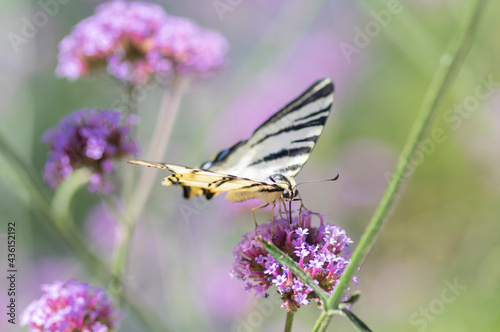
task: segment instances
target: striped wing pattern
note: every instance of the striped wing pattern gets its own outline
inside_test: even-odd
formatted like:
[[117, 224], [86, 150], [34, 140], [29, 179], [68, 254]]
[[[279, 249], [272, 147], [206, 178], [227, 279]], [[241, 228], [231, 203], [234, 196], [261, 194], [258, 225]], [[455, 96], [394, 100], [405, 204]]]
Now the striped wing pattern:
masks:
[[165, 179], [163, 185], [182, 185], [184, 197], [190, 198], [196, 195], [203, 195], [208, 199], [222, 192], [229, 192], [225, 199], [232, 201], [242, 201], [252, 198], [258, 198], [269, 203], [276, 201], [287, 187], [274, 181], [269, 177], [279, 174], [288, 178], [288, 186], [295, 186], [293, 179], [308, 159], [323, 129], [330, 112], [333, 101], [334, 86], [330, 79], [324, 78], [319, 80], [302, 94], [272, 116], [254, 131], [253, 135], [249, 139], [241, 141], [229, 148], [220, 152], [210, 161], [205, 163], [198, 168], [193, 168], [177, 165], [135, 160], [130, 163], [139, 165], [165, 169], [173, 173]]
[[269, 177], [274, 174], [282, 174], [293, 178], [301, 169], [309, 157], [323, 129], [330, 112], [333, 101], [333, 84], [330, 79], [325, 78], [316, 82], [306, 91], [275, 114], [255, 130], [252, 136], [248, 139], [237, 143], [231, 147], [218, 153], [213, 160], [202, 165], [201, 168], [218, 172], [228, 173], [260, 181], [267, 182]]

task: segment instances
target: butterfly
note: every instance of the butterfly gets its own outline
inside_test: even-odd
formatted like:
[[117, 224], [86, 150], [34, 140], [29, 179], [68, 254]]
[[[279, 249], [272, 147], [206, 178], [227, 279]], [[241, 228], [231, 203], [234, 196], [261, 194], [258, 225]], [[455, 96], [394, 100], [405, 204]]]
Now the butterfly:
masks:
[[199, 167], [189, 167], [171, 164], [138, 160], [128, 161], [133, 164], [164, 169], [173, 173], [164, 179], [163, 185], [178, 185], [182, 187], [184, 198], [191, 198], [197, 195], [203, 195], [208, 199], [227, 191], [226, 199], [233, 202], [242, 202], [256, 197], [266, 203], [251, 210], [254, 211], [272, 204], [273, 214], [276, 203], [290, 202], [290, 214], [291, 212], [291, 201], [297, 199], [298, 193], [295, 177], [305, 164], [322, 132], [331, 110], [334, 94], [334, 85], [328, 77], [317, 81], [299, 96], [273, 115], [255, 130], [250, 138], [238, 142], [229, 148], [217, 153], [212, 160], [204, 163]]

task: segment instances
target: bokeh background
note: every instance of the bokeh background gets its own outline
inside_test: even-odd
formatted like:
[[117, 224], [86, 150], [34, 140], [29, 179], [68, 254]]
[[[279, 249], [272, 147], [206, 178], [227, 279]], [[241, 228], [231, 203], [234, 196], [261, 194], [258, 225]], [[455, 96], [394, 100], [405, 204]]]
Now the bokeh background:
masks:
[[[330, 76], [336, 84], [334, 111], [308, 163], [299, 174], [298, 181], [326, 178], [341, 173], [338, 182], [303, 185], [300, 192], [309, 208], [329, 215], [327, 221], [345, 228], [356, 245], [384, 191], [440, 57], [464, 20], [467, 1], [273, 1], [225, 1], [232, 9], [219, 16], [212, 1], [158, 1], [169, 13], [194, 19], [199, 25], [217, 30], [230, 41], [227, 66], [211, 78], [196, 81], [184, 97], [164, 161], [196, 166], [218, 151], [248, 137], [257, 126], [319, 77]], [[362, 298], [353, 310], [375, 331], [500, 331], [500, 44], [498, 40], [500, 3], [491, 0], [472, 48], [456, 80], [442, 104], [431, 133], [438, 131], [440, 139], [429, 140], [419, 151], [421, 156], [379, 241], [358, 275]], [[282, 331], [286, 314], [275, 294], [265, 301], [244, 291], [244, 282], [228, 277], [232, 264], [232, 248], [253, 226], [250, 208], [261, 203], [230, 204], [220, 196], [210, 202], [182, 200], [179, 189], [160, 186], [160, 173], [135, 234], [125, 281], [164, 322], [169, 331]], [[82, 19], [92, 14], [99, 1], [71, 0], [16, 51], [6, 37], [9, 32], [20, 33], [24, 18], [42, 9], [37, 1], [3, 1], [0, 12], [0, 131], [41, 174], [49, 151], [39, 138], [50, 127], [55, 126], [63, 116], [81, 107], [109, 108], [122, 92], [112, 81], [104, 77], [70, 82], [54, 77], [58, 42]], [[26, 192], [12, 174], [8, 161], [0, 150], [0, 208], [2, 212], [0, 234], [5, 234], [7, 221], [17, 222], [18, 314], [40, 294], [39, 285], [58, 279], [76, 278], [103, 287], [107, 286], [92, 276], [63, 243], [25, 203]], [[83, 237], [102, 258], [110, 262], [116, 239], [116, 222], [99, 197], [83, 189], [76, 197], [72, 209]], [[149, 90], [139, 104], [141, 122], [137, 133], [146, 151], [163, 91], [162, 87]], [[320, 311], [312, 304], [296, 313], [294, 331], [309, 331]], [[6, 278], [0, 277], [0, 331], [22, 330], [5, 322]], [[335, 317], [328, 331], [355, 331], [344, 319]], [[143, 329], [133, 316], [126, 316], [120, 331], [139, 331]], [[1, 268], [6, 269], [6, 243], [0, 240]], [[270, 217], [270, 211], [263, 211], [257, 215], [262, 222]], [[399, 8], [398, 12], [376, 19], [390, 8]], [[368, 28], [368, 38], [359, 37]], [[487, 91], [478, 99], [477, 90]]]

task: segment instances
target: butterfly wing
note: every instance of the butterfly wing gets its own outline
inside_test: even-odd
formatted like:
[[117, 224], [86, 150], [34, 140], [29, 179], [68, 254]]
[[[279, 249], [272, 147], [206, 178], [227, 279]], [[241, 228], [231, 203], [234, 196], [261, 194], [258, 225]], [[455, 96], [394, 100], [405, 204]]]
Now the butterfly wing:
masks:
[[133, 160], [128, 163], [139, 165], [169, 170], [173, 174], [165, 178], [163, 184], [167, 186], [170, 185], [179, 185], [183, 187], [184, 197], [190, 198], [196, 195], [204, 195], [209, 199], [220, 193], [230, 191], [234, 193], [228, 198], [232, 201], [243, 201], [250, 198], [260, 198], [263, 193], [270, 193], [279, 192], [283, 189], [277, 184], [270, 184], [236, 176], [197, 168], [192, 168], [178, 165], [144, 161], [138, 160]]
[[277, 174], [284, 175], [290, 179], [290, 183], [306, 162], [320, 135], [328, 118], [333, 100], [334, 85], [329, 78], [319, 80], [298, 97], [272, 116], [254, 131], [253, 135], [249, 139], [241, 141], [229, 148], [218, 153], [212, 161], [204, 163], [200, 168], [192, 168], [178, 165], [139, 161], [130, 161], [134, 164], [165, 169], [174, 173], [165, 179], [164, 185], [179, 185], [183, 187], [184, 197], [190, 198], [196, 195], [203, 195], [209, 199], [222, 192], [229, 192], [225, 199], [232, 201], [244, 201], [251, 198], [258, 198], [269, 203], [274, 202], [279, 199], [282, 191], [287, 187], [270, 180], [270, 176]]
[[334, 86], [330, 79], [325, 78], [319, 80], [298, 97], [272, 116], [254, 131], [253, 135], [248, 139], [237, 143], [231, 147], [218, 153], [213, 160], [202, 165], [202, 169], [233, 174], [242, 177], [265, 182], [269, 181], [269, 177], [274, 174], [281, 174], [293, 178], [301, 169], [308, 159], [323, 129], [330, 112], [333, 101]]

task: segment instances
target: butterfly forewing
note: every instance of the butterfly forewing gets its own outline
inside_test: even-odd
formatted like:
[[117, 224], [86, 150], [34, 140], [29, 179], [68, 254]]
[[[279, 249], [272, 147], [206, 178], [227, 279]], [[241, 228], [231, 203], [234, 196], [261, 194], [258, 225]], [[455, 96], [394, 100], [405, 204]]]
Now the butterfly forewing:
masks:
[[333, 100], [333, 85], [330, 79], [326, 78], [318, 81], [300, 96], [276, 113], [258, 128], [254, 132], [251, 138], [239, 142], [232, 147], [219, 153], [211, 162], [205, 163], [202, 167], [210, 170], [224, 172], [261, 181], [268, 181], [269, 176], [275, 174], [282, 174], [293, 177], [298, 173], [307, 160], [323, 129], [329, 114]]

